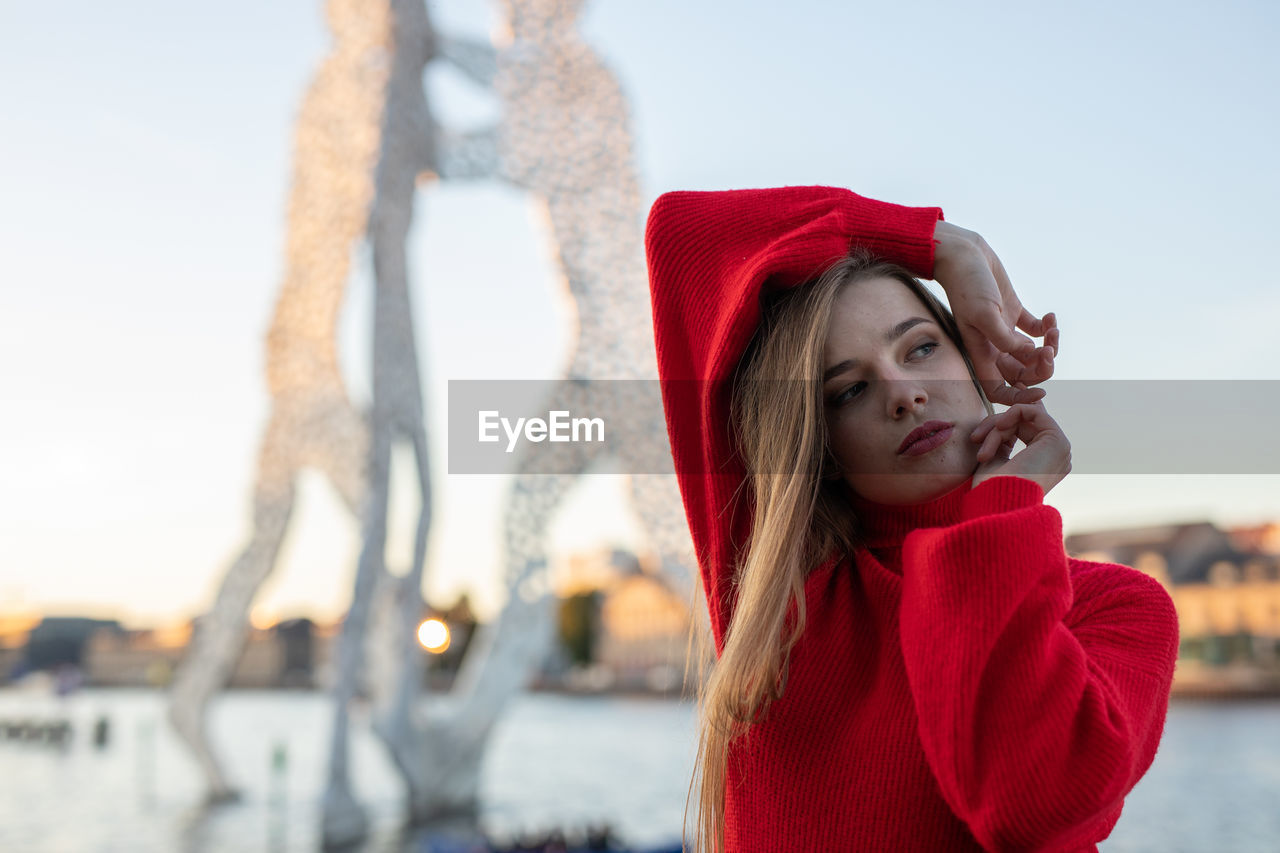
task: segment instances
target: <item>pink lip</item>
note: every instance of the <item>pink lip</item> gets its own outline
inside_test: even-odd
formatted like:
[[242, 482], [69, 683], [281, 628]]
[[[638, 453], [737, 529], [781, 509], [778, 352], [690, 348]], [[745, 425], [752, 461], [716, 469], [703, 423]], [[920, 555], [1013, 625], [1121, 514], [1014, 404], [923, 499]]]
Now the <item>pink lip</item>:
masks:
[[946, 442], [953, 431], [954, 423], [938, 421], [927, 422], [914, 430], [904, 439], [897, 452], [902, 455], [914, 456], [924, 454]]

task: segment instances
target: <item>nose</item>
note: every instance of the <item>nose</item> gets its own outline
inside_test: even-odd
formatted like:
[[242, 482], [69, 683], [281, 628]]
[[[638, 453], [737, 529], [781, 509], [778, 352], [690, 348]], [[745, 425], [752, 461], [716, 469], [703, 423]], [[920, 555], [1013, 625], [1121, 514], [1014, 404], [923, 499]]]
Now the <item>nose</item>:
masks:
[[886, 379], [887, 390], [885, 399], [887, 412], [890, 417], [896, 420], [909, 413], [917, 411], [928, 402], [928, 396], [923, 386], [917, 381], [906, 378]]

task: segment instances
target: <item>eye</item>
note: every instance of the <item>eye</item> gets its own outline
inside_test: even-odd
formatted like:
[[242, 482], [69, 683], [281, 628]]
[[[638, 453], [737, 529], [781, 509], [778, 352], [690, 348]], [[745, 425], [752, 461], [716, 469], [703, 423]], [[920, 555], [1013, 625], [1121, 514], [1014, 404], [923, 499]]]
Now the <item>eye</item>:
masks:
[[838, 407], [842, 406], [860, 394], [867, 384], [864, 382], [858, 382], [843, 392], [830, 399], [829, 403], [833, 406]]
[[923, 343], [911, 351], [912, 356], [913, 355], [920, 352], [925, 351], [921, 357], [922, 358], [928, 357], [934, 350], [940, 346], [937, 342], [931, 341], [927, 342]]

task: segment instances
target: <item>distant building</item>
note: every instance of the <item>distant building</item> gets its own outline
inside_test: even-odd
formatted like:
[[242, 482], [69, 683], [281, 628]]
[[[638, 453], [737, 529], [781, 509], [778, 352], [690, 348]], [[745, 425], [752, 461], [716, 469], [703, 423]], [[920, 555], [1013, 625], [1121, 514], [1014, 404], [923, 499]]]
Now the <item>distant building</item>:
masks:
[[329, 623], [312, 625], [312, 682], [315, 687], [327, 690], [332, 688], [335, 680], [338, 643], [341, 635], [342, 621], [337, 621]]
[[[602, 678], [597, 671], [592, 677], [599, 685], [631, 689], [676, 690], [683, 684], [690, 627], [690, 605], [666, 578], [631, 553], [620, 549], [601, 549], [572, 555], [557, 579], [556, 593], [563, 599], [590, 597], [595, 606], [591, 652], [591, 664], [608, 675]], [[695, 665], [690, 671], [691, 678], [696, 672]]]
[[0, 685], [6, 683], [25, 671], [26, 648], [30, 633], [41, 621], [41, 617], [34, 613], [0, 614]]
[[[93, 633], [85, 645], [84, 666], [88, 683], [103, 686], [164, 686], [187, 652], [193, 630], [198, 630], [198, 620], [171, 627], [152, 630], [125, 630], [116, 625], [104, 627]], [[242, 651], [230, 676], [229, 686], [245, 688], [312, 687], [313, 642], [312, 635], [313, 625], [309, 619], [285, 620], [270, 628], [249, 628]]]
[[100, 629], [121, 630], [118, 621], [78, 617], [45, 617], [28, 634], [25, 647], [24, 665], [27, 670], [47, 670], [64, 666], [83, 667], [84, 651], [90, 636]]
[[243, 688], [270, 688], [283, 686], [285, 671], [285, 645], [278, 633], [272, 628], [265, 629], [249, 628], [242, 651], [227, 686]]
[[1132, 566], [1155, 576], [1168, 587], [1209, 582], [1210, 567], [1222, 561], [1239, 563], [1257, 557], [1273, 570], [1277, 564], [1276, 554], [1267, 554], [1251, 545], [1257, 542], [1258, 536], [1243, 536], [1238, 538], [1208, 522], [1199, 522], [1102, 531], [1072, 535], [1065, 539], [1066, 550], [1074, 556], [1101, 559]]
[[6, 684], [20, 673], [23, 669], [23, 663], [25, 652], [23, 647], [11, 648], [0, 646], [0, 685]]
[[1169, 592], [1178, 614], [1182, 645], [1175, 685], [1180, 678], [1193, 680], [1202, 668], [1238, 664], [1280, 674], [1280, 524], [1225, 531], [1208, 522], [1103, 531], [1067, 536], [1066, 549], [1075, 557], [1127, 564], [1159, 580]]
[[280, 622], [274, 626], [276, 640], [281, 648], [282, 656], [279, 682], [281, 686], [294, 687], [313, 687], [314, 635], [314, 623], [309, 618], [298, 618]]
[[1272, 522], [1256, 526], [1233, 528], [1229, 531], [1229, 535], [1235, 543], [1245, 550], [1254, 553], [1280, 555], [1280, 522]]
[[173, 670], [183, 656], [190, 634], [190, 624], [181, 624], [173, 627], [151, 630], [126, 630], [116, 626], [102, 628], [93, 633], [86, 644], [84, 660], [84, 669], [87, 684], [97, 686], [162, 686], [168, 683]]

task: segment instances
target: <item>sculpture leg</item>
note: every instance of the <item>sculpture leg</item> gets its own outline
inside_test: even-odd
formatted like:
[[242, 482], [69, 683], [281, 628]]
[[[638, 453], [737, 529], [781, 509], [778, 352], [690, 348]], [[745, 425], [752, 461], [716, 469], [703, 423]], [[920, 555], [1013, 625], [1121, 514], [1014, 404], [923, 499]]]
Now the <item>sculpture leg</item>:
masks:
[[420, 622], [424, 601], [421, 593], [425, 559], [432, 516], [429, 458], [425, 431], [420, 421], [412, 437], [412, 443], [420, 501], [411, 568], [403, 580], [404, 592], [397, 598], [398, 612], [394, 615], [399, 628], [394, 658], [400, 666], [394, 695], [385, 718], [387, 734], [406, 733], [411, 725], [411, 714], [415, 701], [422, 690], [425, 662], [417, 640], [417, 628]]
[[416, 634], [423, 608], [422, 577], [431, 519], [429, 468], [425, 431], [419, 426], [412, 437], [419, 493], [422, 497], [416, 534], [412, 567], [404, 578], [396, 580], [394, 610], [388, 613], [395, 633], [388, 645], [391, 651], [395, 684], [374, 719], [374, 729], [386, 745], [407, 786], [410, 822], [420, 822], [435, 816], [441, 809], [435, 801], [434, 790], [440, 784], [441, 768], [433, 761], [426, 760], [420, 725], [414, 715], [424, 690], [425, 658], [418, 644]]
[[[412, 819], [420, 823], [446, 814], [475, 813], [478, 809], [479, 773], [488, 737], [508, 702], [523, 689], [545, 658], [554, 639], [558, 600], [551, 593], [545, 549], [545, 527], [577, 480], [594, 462], [600, 450], [587, 444], [539, 444], [536, 458], [526, 457], [508, 492], [503, 513], [506, 536], [504, 572], [509, 597], [498, 617], [477, 627], [450, 694], [425, 705], [413, 716], [416, 747], [411, 773], [415, 778], [410, 805]], [[574, 383], [559, 382], [548, 406], [554, 409], [587, 410]], [[534, 462], [560, 474], [532, 474]]]
[[365, 497], [370, 426], [367, 418], [352, 406], [342, 388], [335, 388], [322, 403], [318, 401], [313, 406], [319, 426], [315, 432], [308, 434], [300, 464], [317, 469], [323, 473], [346, 509], [355, 519], [360, 517]]
[[171, 687], [167, 715], [172, 727], [193, 752], [204, 773], [211, 802], [235, 797], [207, 738], [206, 724], [209, 699], [225, 685], [244, 647], [251, 604], [255, 594], [274, 567], [293, 507], [295, 466], [288, 436], [279, 413], [273, 413], [259, 456], [250, 541], [226, 573], [212, 608], [196, 625], [186, 655], [176, 673]]
[[385, 541], [391, 437], [390, 424], [375, 415], [370, 448], [366, 503], [362, 516], [362, 547], [357, 568], [351, 605], [339, 636], [334, 688], [334, 720], [331, 742], [328, 782], [323, 799], [322, 832], [325, 845], [349, 844], [364, 837], [368, 829], [367, 815], [352, 794], [349, 778], [349, 712], [360, 678], [362, 651], [371, 594], [379, 573], [385, 571]]
[[522, 533], [508, 535], [508, 573], [514, 581], [508, 588], [508, 600], [497, 618], [477, 627], [455, 681], [451, 704], [429, 708], [424, 737], [422, 769], [428, 771], [422, 799], [411, 804], [415, 819], [424, 820], [437, 814], [477, 809], [479, 791], [479, 773], [489, 735], [509, 701], [523, 689], [545, 657], [553, 639], [558, 600], [549, 591], [546, 559], [542, 552], [540, 534], [536, 553], [517, 546], [527, 530], [544, 530], [546, 520], [576, 479], [570, 475], [542, 476], [524, 475], [515, 479], [507, 505], [508, 525], [517, 525]]

